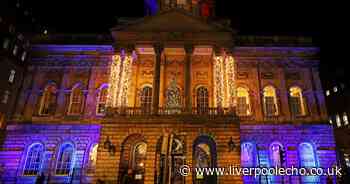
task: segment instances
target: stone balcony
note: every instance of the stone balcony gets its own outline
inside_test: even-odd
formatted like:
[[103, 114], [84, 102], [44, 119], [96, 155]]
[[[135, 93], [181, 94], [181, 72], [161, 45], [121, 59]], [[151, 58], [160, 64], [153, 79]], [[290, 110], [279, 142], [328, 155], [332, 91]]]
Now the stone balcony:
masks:
[[191, 122], [230, 122], [230, 123], [234, 122], [238, 123], [239, 119], [233, 109], [225, 108], [211, 108], [203, 109], [193, 108], [189, 111], [183, 108], [158, 108], [155, 114], [151, 109], [146, 109], [138, 107], [126, 107], [124, 108], [107, 108], [106, 113], [105, 119], [113, 121], [117, 120], [134, 121], [142, 121], [155, 122], [172, 120], [176, 121]]

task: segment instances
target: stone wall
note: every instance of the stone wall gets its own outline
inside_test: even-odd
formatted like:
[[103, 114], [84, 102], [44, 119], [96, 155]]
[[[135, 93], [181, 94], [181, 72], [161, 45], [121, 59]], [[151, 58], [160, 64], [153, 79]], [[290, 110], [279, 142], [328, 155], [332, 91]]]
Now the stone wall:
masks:
[[[86, 162], [88, 158], [90, 148], [93, 144], [98, 143], [99, 139], [100, 125], [71, 125], [47, 124], [27, 125], [23, 124], [19, 125], [10, 124], [7, 128], [5, 141], [0, 152], [0, 162], [2, 169], [1, 182], [8, 184], [18, 183], [16, 184], [33, 183], [37, 177], [23, 176], [23, 169], [28, 147], [34, 143], [42, 143], [44, 146], [44, 151], [42, 171], [47, 175], [50, 173], [50, 182], [57, 182], [70, 181], [71, 178], [62, 176], [54, 176], [55, 168], [55, 158], [57, 156], [60, 145], [66, 142], [73, 143], [75, 151], [74, 162], [74, 166], [77, 172], [84, 172], [84, 168], [83, 166]], [[89, 181], [88, 176], [82, 180], [84, 180]], [[74, 173], [77, 177], [80, 173]], [[75, 183], [79, 182], [75, 179]]]
[[[111, 141], [116, 147], [115, 155], [110, 155], [107, 149], [100, 149], [98, 153], [98, 157], [96, 173], [96, 180], [109, 181], [115, 183], [118, 177], [120, 160], [125, 158], [121, 157], [122, 147], [123, 143], [129, 136], [136, 135], [140, 135], [147, 144], [147, 158], [145, 166], [144, 184], [154, 184], [155, 180], [155, 170], [158, 166], [156, 162], [157, 147], [157, 143], [162, 136], [172, 134], [184, 136], [185, 148], [185, 163], [192, 166], [193, 162], [193, 145], [196, 138], [202, 135], [212, 137], [216, 144], [217, 166], [222, 167], [226, 167], [232, 165], [240, 165], [240, 154], [239, 149], [235, 149], [233, 152], [229, 152], [228, 143], [231, 137], [236, 145], [236, 146], [240, 144], [239, 131], [239, 126], [236, 124], [218, 122], [196, 123], [190, 121], [188, 122], [182, 122], [175, 119], [169, 119], [164, 122], [148, 119], [148, 121], [139, 122], [122, 120], [117, 123], [108, 122], [104, 123], [101, 132], [100, 146], [109, 137]], [[241, 177], [226, 176], [218, 178], [218, 183], [241, 183]], [[192, 183], [192, 174], [191, 174], [185, 178], [186, 183]]]
[[[241, 143], [249, 142], [256, 146], [257, 150], [259, 151], [260, 163], [262, 165], [269, 165], [270, 161], [269, 149], [271, 144], [275, 142], [279, 143], [286, 149], [286, 167], [300, 167], [300, 162], [298, 148], [301, 143], [310, 143], [314, 148], [316, 155], [317, 167], [330, 168], [336, 164], [336, 147], [332, 127], [327, 125], [241, 125], [240, 129], [241, 133]], [[284, 177], [285, 183], [300, 183], [301, 179], [300, 176]], [[326, 177], [321, 177], [320, 183], [326, 183]], [[275, 183], [281, 183], [281, 181], [275, 181]]]

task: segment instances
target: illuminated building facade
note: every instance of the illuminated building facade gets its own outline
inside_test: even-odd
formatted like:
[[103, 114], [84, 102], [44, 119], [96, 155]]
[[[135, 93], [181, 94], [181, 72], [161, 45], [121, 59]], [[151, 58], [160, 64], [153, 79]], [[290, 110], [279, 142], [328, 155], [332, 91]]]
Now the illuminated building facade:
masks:
[[[226, 167], [231, 165], [249, 167], [259, 166], [332, 167], [336, 162], [335, 145], [331, 126], [327, 125], [327, 115], [324, 96], [318, 73], [319, 51], [308, 38], [239, 36], [229, 25], [210, 21], [209, 17], [214, 16], [214, 1], [190, 1], [174, 0], [154, 1], [150, 0], [145, 3], [150, 16], [111, 29], [111, 35], [52, 35], [33, 38], [32, 56], [15, 114], [7, 128], [7, 136], [0, 154], [0, 161], [5, 167], [1, 179], [7, 183], [33, 183], [41, 173], [52, 183], [66, 182], [77, 183], [126, 183], [149, 184], [171, 183], [175, 184], [192, 183], [326, 183], [326, 177], [280, 177], [200, 176], [192, 173], [186, 178], [177, 172], [181, 165], [186, 164], [195, 167]], [[279, 156], [281, 149], [286, 151], [285, 159]]]

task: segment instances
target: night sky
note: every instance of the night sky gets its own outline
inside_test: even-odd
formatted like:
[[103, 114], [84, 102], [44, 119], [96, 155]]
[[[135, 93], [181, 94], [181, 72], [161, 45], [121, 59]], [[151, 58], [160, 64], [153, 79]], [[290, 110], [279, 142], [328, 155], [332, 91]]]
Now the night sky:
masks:
[[[331, 3], [326, 4], [327, 9], [321, 7], [321, 1], [307, 0], [297, 0], [289, 1], [285, 0], [275, 1], [268, 0], [262, 1], [238, 0], [217, 0], [217, 5], [216, 12], [218, 17], [231, 19], [231, 23], [233, 28], [239, 31], [240, 35], [280, 35], [303, 36], [312, 36], [316, 42], [317, 46], [321, 46], [321, 61], [324, 71], [330, 72], [333, 61], [328, 60], [337, 60], [338, 65], [345, 66], [338, 55], [333, 54], [343, 52], [341, 48], [335, 48], [336, 42], [345, 38], [342, 34], [345, 28], [336, 26], [338, 22], [344, 23], [345, 11], [341, 11], [347, 6], [338, 4], [336, 10]], [[94, 1], [60, 0], [55, 1], [47, 0], [20, 0], [22, 6], [16, 9], [17, 15], [22, 17], [24, 9], [28, 9], [36, 20], [36, 26], [39, 27], [38, 32], [48, 28], [49, 33], [109, 33], [109, 29], [116, 25], [117, 17], [143, 17], [143, 0], [125, 0]], [[15, 7], [16, 0], [8, 0], [8, 6]], [[325, 31], [332, 30], [332, 37], [325, 37]], [[321, 31], [322, 33], [322, 44], [321, 41]]]

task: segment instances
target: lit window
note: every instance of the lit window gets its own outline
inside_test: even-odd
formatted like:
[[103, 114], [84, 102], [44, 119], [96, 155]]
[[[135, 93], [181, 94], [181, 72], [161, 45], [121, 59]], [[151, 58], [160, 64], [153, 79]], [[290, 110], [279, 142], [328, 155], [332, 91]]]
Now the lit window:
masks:
[[39, 115], [51, 115], [55, 113], [56, 107], [56, 86], [51, 84], [50, 83], [45, 89], [41, 98], [41, 103], [39, 111]]
[[350, 161], [349, 154], [344, 154], [344, 158], [346, 166], [349, 168], [350, 168]]
[[291, 112], [294, 116], [298, 116], [305, 115], [306, 113], [304, 100], [303, 96], [302, 91], [299, 87], [293, 87], [291, 88], [290, 89], [289, 100], [290, 104]]
[[333, 124], [333, 122], [332, 118], [329, 118], [329, 123], [332, 124]]
[[141, 92], [140, 99], [140, 103], [141, 109], [143, 113], [147, 113], [146, 114], [151, 112], [152, 102], [152, 88], [147, 86], [143, 88]]
[[345, 126], [349, 125], [349, 122], [348, 117], [346, 112], [343, 113], [343, 118], [344, 124]]
[[250, 105], [249, 93], [247, 89], [240, 87], [238, 87], [237, 90], [237, 114], [241, 116], [246, 116], [251, 114]]
[[278, 109], [276, 93], [275, 88], [271, 86], [268, 86], [264, 88], [263, 93], [263, 97], [264, 111], [266, 116], [274, 116], [278, 115]]
[[336, 116], [336, 119], [337, 127], [340, 127], [341, 125], [341, 119], [338, 113]]
[[96, 167], [97, 158], [97, 154], [98, 144], [96, 144], [92, 146], [90, 150], [89, 156], [88, 171], [90, 173], [94, 171]]
[[336, 85], [333, 89], [334, 92], [337, 92], [338, 91], [338, 87]]
[[99, 91], [97, 102], [97, 109], [96, 111], [97, 115], [104, 115], [106, 110], [106, 103], [107, 99], [108, 89], [107, 87], [102, 87]]
[[10, 73], [8, 80], [10, 83], [13, 83], [14, 81], [16, 71], [15, 70], [11, 70]]
[[[299, 145], [299, 150], [300, 166], [304, 168], [313, 168], [317, 167], [317, 162], [314, 148], [313, 147], [310, 143], [303, 143]], [[315, 176], [303, 176], [302, 179], [303, 183], [318, 183], [319, 177]]]
[[281, 158], [281, 152], [283, 149], [282, 145], [278, 143], [273, 143], [272, 145], [271, 143], [270, 150], [270, 157], [272, 166], [276, 167], [274, 166], [280, 167], [282, 162], [281, 162], [283, 158]]
[[24, 170], [23, 171], [23, 175], [28, 176], [35, 176], [39, 174], [41, 169], [42, 163], [43, 158], [44, 148], [42, 144], [34, 144], [30, 146], [28, 150], [25, 162]]
[[326, 92], [326, 96], [329, 96], [330, 95], [330, 91], [328, 89]]
[[3, 105], [4, 104], [7, 104], [9, 98], [10, 92], [11, 91], [6, 90], [4, 93], [2, 100]]
[[199, 114], [204, 114], [208, 112], [209, 102], [208, 92], [207, 88], [203, 87], [199, 87], [197, 90], [197, 110]]
[[25, 61], [27, 54], [26, 50], [25, 52], [22, 53], [21, 60], [24, 61]]
[[63, 144], [60, 149], [57, 161], [56, 170], [56, 175], [69, 175], [72, 167], [73, 167], [73, 163], [74, 149], [72, 145], [70, 144]]
[[146, 156], [147, 150], [147, 144], [143, 142], [139, 143], [137, 143], [134, 147], [133, 156], [133, 160], [132, 162], [133, 166], [133, 170], [137, 171], [138, 170], [143, 170], [145, 167]]
[[10, 39], [6, 38], [5, 39], [3, 43], [3, 47], [4, 49], [8, 49], [10, 44]]
[[82, 111], [83, 104], [84, 98], [84, 96], [82, 90], [78, 87], [74, 87], [72, 90], [70, 97], [70, 101], [68, 113], [70, 115], [79, 115]]
[[255, 157], [254, 151], [254, 147], [252, 143], [242, 143], [241, 146], [241, 165], [244, 167], [254, 167], [255, 165], [255, 160], [254, 155]]
[[13, 55], [17, 55], [17, 53], [19, 48], [16, 44], [13, 49]]

